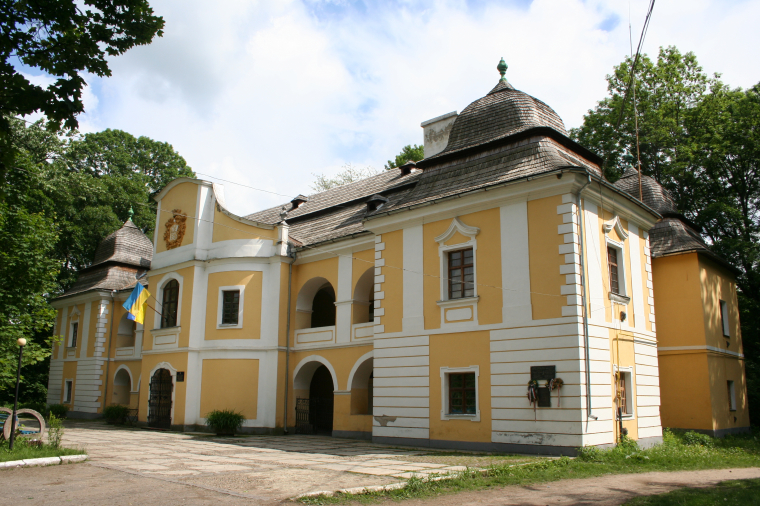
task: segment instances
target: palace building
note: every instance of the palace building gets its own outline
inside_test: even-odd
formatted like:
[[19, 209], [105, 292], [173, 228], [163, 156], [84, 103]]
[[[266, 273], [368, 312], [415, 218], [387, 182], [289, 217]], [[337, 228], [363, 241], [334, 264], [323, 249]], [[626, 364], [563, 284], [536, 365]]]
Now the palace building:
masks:
[[[197, 179], [178, 178], [157, 194], [158, 210], [153, 243], [129, 221], [100, 244], [94, 261], [71, 289], [53, 303], [58, 310], [56, 332], [65, 338], [53, 351], [48, 401], [69, 404], [73, 416], [97, 417], [106, 404], [126, 404], [136, 409], [139, 423], [154, 427], [198, 431], [212, 409], [235, 409], [245, 415], [245, 433], [319, 433], [405, 445], [573, 455], [577, 446], [614, 444], [623, 432], [645, 446], [661, 440], [663, 425], [714, 431], [737, 430], [749, 426], [733, 268], [710, 253], [684, 218], [661, 204], [667, 193], [651, 180], [641, 201], [626, 176], [614, 186], [602, 177], [600, 157], [570, 139], [562, 120], [550, 106], [510, 85], [500, 62], [501, 79], [491, 91], [458, 113], [449, 113], [423, 123], [425, 158], [362, 180], [242, 217], [228, 211], [220, 185]], [[151, 292], [144, 327], [127, 319], [122, 304], [138, 281]], [[674, 239], [689, 236], [691, 242], [679, 250]]]

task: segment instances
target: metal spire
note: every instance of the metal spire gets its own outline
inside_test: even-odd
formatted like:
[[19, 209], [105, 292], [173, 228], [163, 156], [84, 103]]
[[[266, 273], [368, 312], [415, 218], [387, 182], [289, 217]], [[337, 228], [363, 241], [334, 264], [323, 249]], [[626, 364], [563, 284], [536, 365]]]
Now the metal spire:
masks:
[[501, 75], [500, 83], [501, 82], [507, 82], [507, 79], [505, 78], [505, 74], [508, 68], [508, 66], [502, 56], [502, 58], [497, 66], [497, 69]]

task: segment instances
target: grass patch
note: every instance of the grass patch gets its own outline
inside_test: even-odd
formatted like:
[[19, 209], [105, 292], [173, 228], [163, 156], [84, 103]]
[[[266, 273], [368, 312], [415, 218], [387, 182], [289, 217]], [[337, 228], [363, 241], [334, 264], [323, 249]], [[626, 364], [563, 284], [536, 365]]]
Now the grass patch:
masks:
[[311, 505], [336, 504], [349, 502], [370, 503], [388, 499], [399, 500], [410, 498], [423, 498], [471, 490], [479, 490], [497, 487], [555, 481], [563, 479], [592, 477], [611, 474], [621, 474], [662, 471], [693, 470], [760, 466], [760, 440], [754, 435], [728, 436], [722, 439], [695, 437], [690, 433], [678, 434], [665, 430], [663, 443], [642, 451], [634, 441], [628, 440], [606, 451], [593, 447], [582, 448], [577, 458], [546, 459], [522, 465], [499, 464], [487, 467], [487, 475], [471, 470], [454, 475], [451, 479], [435, 481], [413, 478], [407, 481], [407, 486], [403, 489], [358, 495], [340, 494], [331, 497], [321, 496], [300, 499], [302, 503]]
[[44, 444], [40, 446], [30, 445], [28, 441], [24, 439], [16, 439], [13, 451], [8, 450], [9, 441], [0, 441], [0, 462], [14, 461], [19, 460], [70, 455], [79, 455], [87, 452], [79, 449], [65, 448], [61, 447], [57, 448], [51, 445]]
[[713, 506], [719, 504], [724, 504], [733, 506], [742, 505], [753, 505], [758, 503], [758, 496], [760, 492], [760, 479], [752, 479], [748, 480], [734, 480], [722, 482], [718, 486], [709, 488], [686, 488], [659, 495], [638, 497], [628, 502], [623, 506]]

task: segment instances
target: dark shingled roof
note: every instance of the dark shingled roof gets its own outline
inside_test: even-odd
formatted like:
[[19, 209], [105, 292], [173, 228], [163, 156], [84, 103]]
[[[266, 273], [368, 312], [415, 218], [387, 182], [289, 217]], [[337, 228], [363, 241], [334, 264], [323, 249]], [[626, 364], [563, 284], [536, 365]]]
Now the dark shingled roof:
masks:
[[665, 217], [654, 226], [650, 231], [650, 247], [653, 257], [663, 256], [673, 254], [695, 251], [710, 251], [708, 246], [697, 231], [685, 223], [677, 217]]
[[[652, 178], [642, 174], [641, 181], [642, 202], [660, 214], [673, 213], [678, 212], [675, 202], [670, 193]], [[639, 184], [638, 171], [632, 167], [628, 167], [620, 179], [613, 184], [619, 188], [637, 199], [639, 198]]]
[[563, 122], [556, 112], [545, 103], [521, 91], [515, 89], [505, 81], [501, 81], [485, 96], [468, 105], [456, 119], [452, 127], [447, 146], [444, 151], [430, 158], [431, 159], [484, 144], [537, 127], [549, 127], [563, 135], [567, 135]]
[[[95, 254], [93, 264], [80, 272], [74, 285], [60, 297], [65, 297], [93, 290], [124, 290], [133, 288], [137, 282], [136, 275], [140, 272], [150, 269], [153, 251], [153, 243], [134, 224], [130, 219], [118, 230], [109, 235], [99, 244]], [[143, 285], [147, 282], [140, 280]]]
[[152, 258], [153, 250], [153, 244], [130, 219], [122, 227], [105, 238], [98, 246], [91, 268], [106, 263], [114, 263], [134, 266], [149, 269]]

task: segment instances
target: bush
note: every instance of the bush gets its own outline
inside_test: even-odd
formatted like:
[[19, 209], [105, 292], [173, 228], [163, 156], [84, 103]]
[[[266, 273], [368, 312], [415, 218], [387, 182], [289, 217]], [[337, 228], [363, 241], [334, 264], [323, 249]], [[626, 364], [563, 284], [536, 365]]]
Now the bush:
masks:
[[214, 431], [218, 435], [234, 435], [241, 426], [246, 417], [242, 413], [232, 410], [213, 410], [206, 415], [206, 425]]
[[48, 418], [48, 445], [53, 448], [58, 449], [60, 448], [64, 430], [62, 420], [54, 415], [56, 414], [51, 413]]
[[68, 411], [67, 405], [59, 404], [54, 404], [49, 406], [49, 414], [54, 415], [59, 419], [65, 419], [67, 415]]
[[106, 406], [103, 410], [103, 416], [108, 423], [117, 424], [123, 424], [126, 422], [129, 412], [130, 408], [128, 406], [120, 405], [119, 404]]
[[683, 444], [688, 445], [695, 446], [714, 447], [714, 439], [710, 436], [705, 434], [699, 433], [692, 431], [686, 431], [682, 436], [682, 440]]

